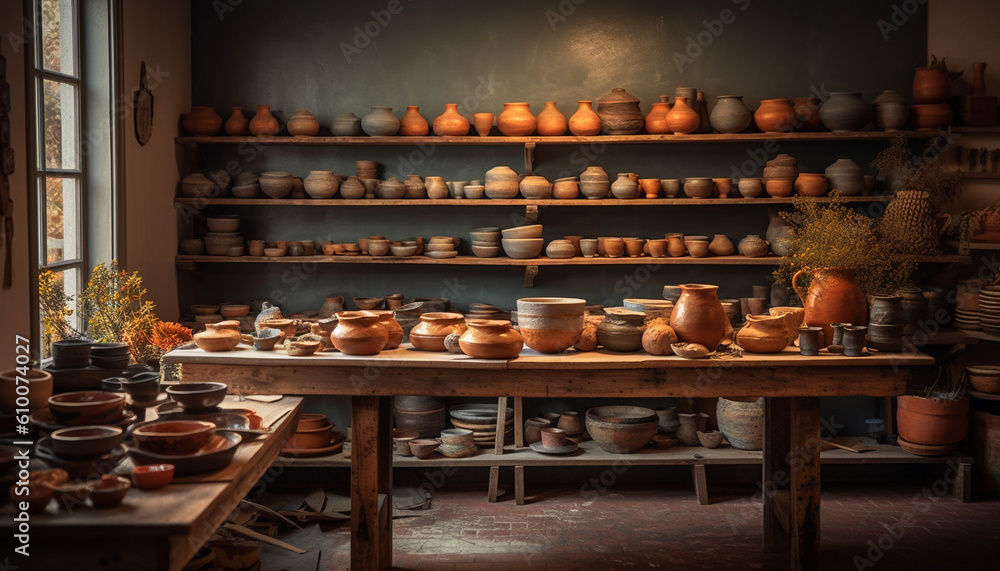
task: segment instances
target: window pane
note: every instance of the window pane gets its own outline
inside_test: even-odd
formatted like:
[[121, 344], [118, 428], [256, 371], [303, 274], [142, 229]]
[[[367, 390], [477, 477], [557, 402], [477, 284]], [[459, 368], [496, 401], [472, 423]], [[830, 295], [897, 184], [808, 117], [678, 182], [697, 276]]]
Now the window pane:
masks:
[[83, 230], [80, 225], [82, 217], [78, 180], [70, 178], [46, 177], [42, 181], [45, 189], [45, 226], [46, 264], [67, 260], [79, 259], [81, 255], [80, 237]]
[[[80, 271], [77, 267], [58, 272], [53, 272], [53, 279], [49, 288], [40, 288], [40, 329], [42, 333], [42, 358], [51, 357], [50, 342], [74, 335], [73, 331], [81, 331], [81, 317], [76, 308], [81, 286]], [[67, 317], [62, 311], [63, 306], [73, 313]]]
[[44, 164], [46, 169], [78, 169], [77, 153], [78, 144], [77, 127], [78, 95], [76, 86], [50, 80], [43, 80], [43, 97], [41, 113], [43, 118]]
[[72, 0], [40, 0], [41, 28], [40, 62], [43, 69], [59, 72], [68, 75], [76, 76], [76, 63], [75, 52], [76, 44], [75, 17], [76, 2]]

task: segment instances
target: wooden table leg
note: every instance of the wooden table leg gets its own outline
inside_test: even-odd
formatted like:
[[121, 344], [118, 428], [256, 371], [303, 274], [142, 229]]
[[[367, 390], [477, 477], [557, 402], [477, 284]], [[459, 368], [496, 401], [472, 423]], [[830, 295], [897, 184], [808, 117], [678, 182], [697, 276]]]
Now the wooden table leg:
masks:
[[791, 507], [791, 569], [796, 570], [812, 570], [818, 568], [818, 560], [820, 529], [820, 430], [819, 397], [793, 397], [791, 401], [791, 480], [790, 485]]
[[392, 566], [392, 541], [391, 518], [392, 500], [391, 443], [391, 397], [364, 396], [352, 398], [352, 424], [351, 515], [351, 553], [352, 569], [361, 570], [385, 569]]
[[789, 542], [788, 525], [788, 490], [790, 483], [788, 461], [790, 448], [789, 443], [789, 414], [790, 400], [786, 398], [766, 398], [762, 480], [760, 485], [763, 501], [763, 540], [765, 552], [776, 552], [786, 550]]

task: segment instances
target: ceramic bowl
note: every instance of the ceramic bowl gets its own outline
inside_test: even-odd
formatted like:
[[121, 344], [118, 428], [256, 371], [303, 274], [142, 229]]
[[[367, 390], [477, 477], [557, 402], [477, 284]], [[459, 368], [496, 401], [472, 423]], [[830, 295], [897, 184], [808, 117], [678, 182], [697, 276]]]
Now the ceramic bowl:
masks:
[[247, 316], [249, 313], [250, 309], [249, 305], [230, 304], [220, 306], [219, 313], [224, 317], [229, 318], [233, 318]]
[[194, 315], [213, 315], [219, 312], [219, 305], [191, 305], [190, 309]]
[[317, 426], [297, 427], [296, 432], [291, 435], [285, 443], [285, 448], [302, 450], [324, 448], [330, 446], [332, 438], [332, 431], [333, 425], [328, 419], [324, 419], [324, 423]]
[[425, 252], [447, 252], [454, 251], [455, 247], [453, 243], [449, 242], [450, 243], [432, 243], [426, 244], [424, 248]]
[[223, 401], [228, 388], [225, 383], [217, 382], [200, 382], [198, 383], [185, 383], [171, 386], [166, 389], [167, 394], [186, 411], [191, 412], [206, 410], [213, 408]]
[[402, 244], [398, 245], [390, 245], [390, 250], [393, 256], [400, 257], [407, 257], [411, 256], [415, 254], [417, 249], [417, 245], [415, 244], [405, 245]]
[[223, 318], [221, 314], [215, 313], [217, 314], [201, 315], [195, 315], [195, 324], [203, 325], [222, 322]]
[[971, 365], [966, 369], [970, 384], [974, 390], [985, 393], [994, 394], [1000, 393], [1000, 366], [986, 365]]
[[267, 257], [281, 257], [285, 255], [287, 251], [286, 248], [264, 248], [264, 255]]
[[129, 377], [120, 379], [120, 385], [123, 391], [131, 397], [134, 403], [148, 403], [156, 400], [159, 394], [160, 384], [160, 376], [159, 372], [152, 371], [150, 372], [142, 373]]
[[132, 432], [132, 438], [138, 448], [142, 450], [158, 454], [171, 455], [185, 455], [194, 453], [209, 442], [216, 427], [214, 423], [194, 420], [158, 420], [138, 425]]
[[498, 231], [471, 231], [469, 234], [472, 242], [487, 242], [498, 243], [501, 238], [501, 231], [497, 230]]
[[753, 198], [759, 196], [763, 191], [763, 182], [761, 178], [740, 178], [738, 184], [738, 189], [741, 195], [746, 198]]
[[58, 456], [69, 459], [83, 459], [96, 457], [109, 452], [121, 443], [123, 432], [122, 428], [115, 426], [80, 426], [60, 429], [52, 432], [50, 436], [52, 451]]
[[214, 232], [234, 232], [238, 231], [240, 223], [240, 217], [237, 215], [228, 215], [230, 216], [207, 217], [206, 221], [209, 231]]
[[308, 356], [314, 354], [319, 348], [321, 344], [321, 341], [287, 341], [285, 344], [287, 354], [291, 356]]
[[181, 190], [183, 195], [189, 197], [209, 197], [213, 195], [216, 184], [202, 173], [196, 173], [184, 177], [181, 182]]
[[175, 473], [175, 466], [172, 464], [149, 464], [151, 465], [137, 466], [133, 467], [130, 475], [133, 483], [136, 487], [145, 490], [154, 490], [165, 487], [172, 481]]
[[384, 302], [384, 298], [368, 297], [362, 297], [360, 298], [354, 298], [353, 301], [360, 310], [378, 309]]
[[489, 258], [497, 256], [501, 247], [497, 245], [481, 245], [473, 242], [471, 249], [474, 255], [481, 258]]
[[271, 198], [278, 199], [285, 197], [291, 192], [294, 182], [291, 174], [283, 172], [266, 172], [261, 174], [258, 182], [262, 192]]
[[587, 431], [595, 442], [606, 452], [621, 454], [633, 453], [643, 448], [657, 431], [659, 419], [655, 411], [641, 407], [632, 407], [616, 406], [614, 407], [596, 407], [588, 410], [585, 416]]
[[53, 497], [62, 509], [69, 511], [84, 505], [84, 503], [90, 496], [91, 486], [85, 483], [73, 481], [75, 482], [67, 482], [54, 488], [54, 492]]
[[502, 230], [501, 232], [504, 239], [541, 238], [543, 231], [543, 226], [540, 224], [536, 224], [532, 225], [528, 225], [515, 227]]
[[49, 409], [59, 422], [66, 425], [77, 426], [110, 423], [114, 423], [122, 420], [125, 403], [125, 395], [120, 393], [109, 393], [101, 391], [79, 391], [54, 395], [48, 399]]
[[683, 187], [686, 195], [691, 198], [707, 198], [712, 196], [715, 191], [715, 185], [713, 181], [710, 177], [690, 177], [685, 179]]
[[793, 184], [794, 190], [800, 195], [817, 197], [826, 194], [828, 187], [826, 176], [822, 173], [799, 173]]
[[413, 456], [421, 459], [425, 459], [433, 455], [441, 443], [439, 439], [429, 438], [417, 438], [408, 441], [407, 443]]
[[194, 239], [185, 239], [180, 241], [179, 245], [181, 253], [187, 255], [199, 255], [203, 253], [205, 249], [205, 245], [203, 239], [199, 238]]
[[516, 259], [525, 259], [537, 257], [541, 252], [544, 246], [544, 239], [539, 237], [537, 238], [503, 238], [501, 241], [504, 251], [508, 257]]
[[105, 509], [115, 507], [121, 503], [131, 487], [133, 482], [123, 477], [111, 475], [103, 475], [100, 481], [91, 486], [90, 498], [95, 507]]
[[253, 345], [256, 350], [267, 351], [273, 350], [274, 347], [281, 338], [281, 330], [273, 328], [262, 328], [257, 335], [251, 337]]
[[702, 358], [706, 357], [710, 354], [710, 350], [703, 345], [695, 343], [672, 343], [671, 347], [675, 354], [681, 357], [688, 358]]
[[714, 431], [697, 431], [696, 434], [701, 445], [706, 448], [713, 449], [718, 447], [721, 443], [723, 436], [721, 432], [713, 430]]
[[27, 512], [31, 514], [42, 512], [50, 502], [54, 494], [54, 489], [48, 485], [42, 484], [29, 484], [23, 488], [27, 488], [27, 495], [20, 491], [22, 487], [15, 484], [9, 488], [9, 495], [10, 499], [15, 505], [20, 502], [27, 502]]
[[237, 198], [254, 198], [258, 196], [260, 192], [260, 186], [256, 181], [252, 183], [239, 185], [234, 185], [231, 189], [232, 195]]
[[91, 357], [106, 357], [129, 356], [129, 347], [127, 343], [106, 342], [101, 343], [94, 343], [91, 347]]
[[773, 197], [787, 197], [793, 194], [795, 177], [784, 177], [782, 178], [773, 178], [766, 180], [765, 187], [768, 194]]

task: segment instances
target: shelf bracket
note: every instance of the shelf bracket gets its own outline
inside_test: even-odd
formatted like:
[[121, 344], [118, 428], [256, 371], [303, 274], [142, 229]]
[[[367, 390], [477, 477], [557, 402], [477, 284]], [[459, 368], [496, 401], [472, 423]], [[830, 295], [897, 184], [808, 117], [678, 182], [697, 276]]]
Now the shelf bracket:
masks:
[[533, 224], [537, 223], [538, 217], [538, 205], [528, 204], [525, 208], [525, 220], [524, 224]]
[[524, 142], [524, 152], [525, 172], [529, 173], [533, 172], [534, 158], [535, 142]]
[[535, 265], [525, 266], [524, 279], [524, 287], [529, 288], [534, 287], [534, 281], [538, 274], [539, 266]]

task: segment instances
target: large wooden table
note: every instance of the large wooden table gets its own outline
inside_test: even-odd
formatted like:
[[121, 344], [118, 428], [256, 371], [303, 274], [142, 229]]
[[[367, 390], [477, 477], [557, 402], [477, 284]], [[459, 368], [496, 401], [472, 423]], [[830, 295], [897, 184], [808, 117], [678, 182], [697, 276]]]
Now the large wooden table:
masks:
[[742, 358], [690, 360], [675, 357], [656, 357], [643, 353], [619, 354], [602, 351], [543, 355], [527, 349], [515, 361], [483, 360], [457, 355], [416, 351], [407, 346], [370, 357], [347, 356], [339, 353], [322, 353], [307, 357], [290, 357], [282, 352], [237, 351], [225, 353], [206, 353], [199, 350], [173, 351], [163, 360], [180, 364], [183, 382], [214, 380], [229, 383], [231, 391], [311, 395], [347, 395], [352, 397], [352, 569], [380, 569], [392, 566], [391, 501], [391, 397], [399, 395], [428, 395], [446, 397], [612, 397], [766, 397], [765, 444], [761, 486], [764, 490], [764, 548], [769, 551], [788, 549], [792, 569], [813, 569], [818, 567], [820, 488], [819, 396], [890, 396], [904, 394], [911, 366], [933, 365], [933, 359], [923, 354], [877, 354], [854, 358], [831, 354], [805, 358], [792, 349], [776, 355], [746, 355]]
[[[222, 408], [251, 409], [262, 417], [264, 427], [270, 425], [273, 433], [240, 444], [230, 466], [213, 472], [177, 477], [165, 488], [148, 492], [132, 487], [121, 505], [111, 509], [97, 509], [82, 505], [69, 512], [57, 510], [53, 501], [45, 513], [30, 515], [30, 560], [15, 555], [9, 549], [10, 563], [33, 569], [151, 569], [173, 571], [181, 569], [226, 519], [244, 496], [253, 488], [277, 456], [284, 441], [294, 431], [295, 421], [301, 408], [302, 398], [285, 396], [273, 403], [239, 401], [233, 396], [227, 396]], [[10, 538], [13, 512], [12, 504], [7, 504], [2, 511], [0, 530]], [[114, 473], [126, 472], [131, 464], [127, 459]]]

